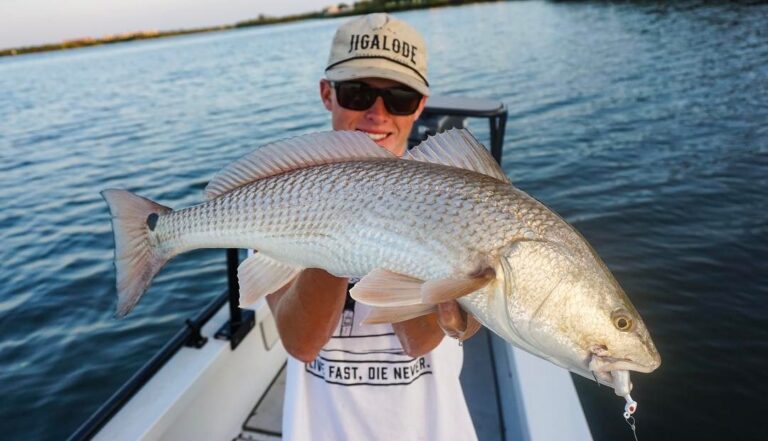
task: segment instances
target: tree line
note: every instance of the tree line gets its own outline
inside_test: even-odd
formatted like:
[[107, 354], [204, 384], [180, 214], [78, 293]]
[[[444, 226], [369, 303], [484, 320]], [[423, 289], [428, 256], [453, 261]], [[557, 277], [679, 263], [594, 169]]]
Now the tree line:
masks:
[[274, 17], [263, 14], [254, 19], [239, 22], [229, 25], [183, 30], [159, 31], [140, 31], [95, 38], [89, 37], [42, 45], [5, 49], [0, 49], [0, 57], [47, 51], [62, 50], [106, 44], [111, 44], [145, 39], [158, 38], [196, 33], [219, 31], [240, 28], [289, 22], [302, 20], [357, 15], [378, 12], [394, 12], [415, 9], [421, 9], [475, 3], [492, 2], [501, 0], [363, 0], [352, 4], [342, 3], [335, 4], [335, 8], [327, 8], [323, 11], [312, 12], [278, 17]]

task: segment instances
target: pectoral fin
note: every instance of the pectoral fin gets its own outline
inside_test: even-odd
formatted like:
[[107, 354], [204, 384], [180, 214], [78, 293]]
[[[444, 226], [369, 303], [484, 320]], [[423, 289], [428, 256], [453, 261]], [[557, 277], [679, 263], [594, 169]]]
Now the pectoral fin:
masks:
[[421, 303], [421, 287], [424, 282], [422, 280], [383, 269], [375, 269], [360, 280], [350, 291], [351, 296], [356, 300], [372, 306], [388, 307], [407, 306]]
[[254, 303], [261, 298], [278, 290], [294, 279], [302, 269], [281, 263], [261, 253], [256, 252], [240, 264], [238, 268], [238, 280], [240, 287], [240, 306], [246, 306]]
[[407, 320], [431, 313], [436, 311], [437, 307], [434, 305], [418, 304], [398, 307], [374, 307], [365, 318], [362, 323], [367, 324], [395, 323]]
[[427, 304], [436, 304], [457, 299], [480, 289], [495, 279], [495, 271], [490, 267], [485, 267], [465, 277], [456, 277], [428, 281], [423, 284], [421, 288], [421, 302]]

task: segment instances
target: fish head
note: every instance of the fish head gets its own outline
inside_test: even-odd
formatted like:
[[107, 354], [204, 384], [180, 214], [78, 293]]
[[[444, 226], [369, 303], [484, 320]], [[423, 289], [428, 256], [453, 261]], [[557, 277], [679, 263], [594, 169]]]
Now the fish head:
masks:
[[489, 321], [489, 327], [510, 342], [536, 355], [581, 375], [611, 386], [622, 396], [630, 390], [627, 371], [650, 372], [660, 366], [660, 356], [641, 317], [608, 269], [594, 252], [584, 253], [562, 244], [545, 241], [521, 241], [510, 247], [499, 260], [493, 297], [498, 304], [493, 310], [496, 317]]
[[571, 325], [574, 348], [581, 356], [571, 370], [583, 376], [613, 387], [617, 395], [624, 396], [630, 393], [632, 386], [629, 380], [629, 371], [650, 373], [660, 366], [661, 360], [659, 353], [640, 315], [622, 289], [606, 268], [600, 275], [589, 280], [574, 284], [574, 292], [581, 292], [582, 301], [574, 305], [582, 311], [580, 322], [573, 317]]

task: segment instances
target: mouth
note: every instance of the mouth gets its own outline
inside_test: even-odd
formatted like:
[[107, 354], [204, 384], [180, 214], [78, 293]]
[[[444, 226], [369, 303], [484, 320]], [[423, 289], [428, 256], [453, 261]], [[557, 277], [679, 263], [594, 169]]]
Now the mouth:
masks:
[[590, 356], [588, 364], [590, 370], [596, 373], [608, 373], [612, 371], [634, 371], [644, 373], [649, 373], [653, 371], [661, 364], [657, 362], [652, 362], [648, 365], [637, 362], [630, 359], [624, 358], [613, 357], [605, 347], [601, 345], [595, 345], [590, 350]]
[[650, 373], [660, 366], [660, 357], [651, 357], [647, 364], [642, 364], [627, 358], [622, 358], [612, 357], [610, 352], [605, 345], [593, 345], [590, 349], [587, 366], [588, 370], [592, 373], [596, 381], [612, 387], [616, 395], [625, 399], [626, 401], [624, 416], [625, 419], [629, 418], [637, 409], [637, 402], [632, 399], [630, 395], [633, 387], [630, 377], [630, 371]]
[[374, 141], [377, 142], [381, 141], [389, 136], [389, 133], [373, 132], [358, 129], [358, 131], [364, 133], [370, 138]]
[[627, 359], [617, 359], [609, 357], [602, 357], [593, 355], [589, 365], [591, 371], [603, 373], [615, 371], [634, 371], [642, 373], [651, 373], [655, 368], [642, 365]]
[[632, 385], [630, 378], [629, 370], [620, 368], [623, 361], [626, 365], [626, 360], [614, 360], [604, 356], [592, 355], [587, 367], [591, 372], [597, 382], [613, 387], [615, 394], [619, 396], [624, 396], [630, 393], [632, 389]]
[[[633, 384], [630, 380], [630, 374], [629, 370], [615, 369], [610, 369], [608, 367], [617, 366], [617, 361], [605, 360], [606, 357], [596, 355], [592, 355], [588, 367], [597, 382], [602, 383], [613, 388], [615, 395], [624, 398], [626, 402], [623, 415], [626, 420], [637, 410], [637, 402], [633, 400], [630, 394], [633, 388]], [[631, 363], [625, 360], [617, 360], [626, 362]]]
[[658, 366], [647, 366], [628, 359], [611, 357], [608, 352], [604, 347], [600, 346], [592, 348], [588, 364], [588, 368], [599, 382], [613, 387], [616, 395], [623, 397], [629, 395], [632, 389], [632, 384], [630, 380], [630, 371], [634, 371], [644, 373], [650, 373]]

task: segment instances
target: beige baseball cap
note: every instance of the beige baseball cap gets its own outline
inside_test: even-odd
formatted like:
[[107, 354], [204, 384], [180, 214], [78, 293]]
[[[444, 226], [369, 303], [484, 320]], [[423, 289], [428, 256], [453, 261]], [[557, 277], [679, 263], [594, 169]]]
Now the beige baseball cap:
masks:
[[430, 93], [427, 77], [427, 53], [425, 41], [415, 29], [405, 22], [385, 13], [374, 13], [355, 18], [342, 24], [338, 29], [334, 37], [326, 71], [326, 78], [332, 81], [344, 81], [372, 77], [389, 79], [401, 83], [418, 91], [427, 97]]

